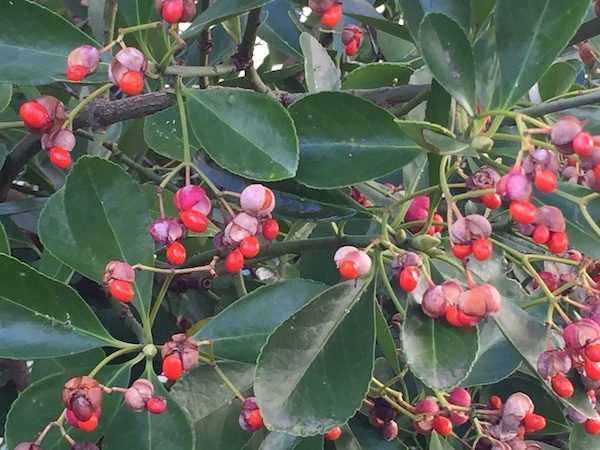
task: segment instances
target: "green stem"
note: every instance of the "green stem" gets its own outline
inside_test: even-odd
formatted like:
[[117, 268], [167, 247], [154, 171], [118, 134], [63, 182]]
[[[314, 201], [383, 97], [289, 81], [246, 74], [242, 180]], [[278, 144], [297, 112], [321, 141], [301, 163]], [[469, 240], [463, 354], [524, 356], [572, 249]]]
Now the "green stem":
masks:
[[[520, 136], [508, 134], [509, 133], [497, 133], [493, 135], [493, 139], [500, 140], [517, 142], [521, 142], [522, 140]], [[529, 141], [537, 147], [541, 148], [545, 148], [550, 150], [555, 151], [555, 146], [547, 142], [530, 138]]]
[[4, 122], [0, 123], [0, 130], [10, 129], [17, 128], [22, 128], [25, 126], [23, 121], [14, 121], [12, 122]]
[[106, 357], [96, 365], [88, 375], [88, 376], [93, 377], [106, 365], [111, 361], [121, 356], [141, 349], [143, 345], [134, 345], [136, 346], [121, 349], [116, 351], [112, 353]]
[[83, 100], [72, 110], [66, 115], [65, 121], [62, 128], [72, 128], [72, 123], [77, 114], [89, 103], [94, 99], [110, 89], [114, 83], [110, 82], [103, 85], [97, 89], [89, 95]]
[[469, 191], [462, 194], [457, 195], [453, 196], [453, 200], [456, 202], [460, 201], [464, 199], [468, 199], [488, 194], [493, 194], [497, 193], [495, 188], [490, 188], [488, 189], [484, 189]]
[[183, 162], [179, 164], [168, 173], [164, 178], [159, 185], [162, 188], [166, 187], [174, 176], [176, 176], [181, 168], [185, 167], [187, 165]]
[[183, 150], [184, 156], [183, 161], [186, 166], [186, 177], [185, 181], [186, 185], [190, 184], [190, 171], [191, 157], [189, 136], [189, 132], [187, 124], [187, 117], [184, 104], [182, 91], [183, 87], [183, 83], [181, 77], [178, 77], [176, 81], [176, 96], [180, 117], [182, 132]]
[[234, 287], [236, 291], [238, 298], [242, 297], [248, 294], [248, 293], [244, 280], [242, 271], [241, 270], [234, 274], [233, 277]]
[[175, 276], [172, 274], [168, 274], [165, 279], [158, 294], [154, 304], [152, 307], [149, 318], [149, 321], [151, 328], [154, 323], [161, 305], [165, 297], [171, 282]]
[[415, 97], [404, 103], [396, 110], [389, 111], [396, 116], [399, 117], [405, 116], [407, 114], [419, 105], [425, 101], [426, 101], [430, 93], [431, 89], [432, 88], [428, 87], [416, 95]]
[[518, 112], [503, 110], [496, 110], [486, 111], [478, 116], [490, 116], [488, 115], [510, 117], [516, 121], [517, 117], [521, 115], [523, 120], [530, 123], [535, 126], [541, 128], [548, 128], [547, 124], [531, 117], [531, 114], [524, 112], [530, 108], [526, 108]]
[[580, 208], [581, 212], [588, 224], [594, 231], [599, 237], [600, 235], [600, 228], [596, 223], [589, 213], [586, 206], [582, 204], [580, 204]]
[[127, 34], [139, 31], [141, 31], [150, 29], [159, 28], [163, 25], [161, 21], [156, 21], [158, 22], [154, 22], [137, 25], [129, 27], [121, 28], [118, 31], [119, 36], [123, 36]]
[[402, 316], [404, 318], [406, 318], [406, 310], [401, 304], [392, 287], [385, 270], [385, 265], [383, 259], [383, 253], [379, 252], [377, 256], [377, 260], [379, 267], [382, 280], [390, 297], [390, 298], [396, 309]]

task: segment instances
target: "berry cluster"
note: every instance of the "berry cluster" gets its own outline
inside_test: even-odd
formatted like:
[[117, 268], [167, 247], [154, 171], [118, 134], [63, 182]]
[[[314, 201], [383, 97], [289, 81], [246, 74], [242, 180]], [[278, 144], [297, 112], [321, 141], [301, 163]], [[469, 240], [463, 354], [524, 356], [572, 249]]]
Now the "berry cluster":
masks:
[[347, 56], [351, 56], [355, 55], [362, 44], [363, 40], [363, 34], [361, 29], [358, 25], [350, 24], [344, 27], [341, 33], [341, 38], [342, 42], [345, 46], [345, 53]]
[[110, 81], [119, 86], [124, 93], [131, 96], [139, 94], [143, 90], [144, 84], [144, 75], [147, 69], [148, 64], [145, 55], [139, 50], [133, 47], [125, 47], [116, 54], [109, 65], [108, 74]]
[[198, 348], [199, 344], [192, 338], [180, 333], [172, 336], [171, 340], [165, 343], [161, 351], [161, 356], [163, 360], [163, 366], [162, 364], [163, 374], [170, 380], [176, 380], [181, 377], [183, 373], [198, 363], [199, 359]]
[[492, 228], [488, 220], [482, 216], [477, 214], [472, 214], [464, 217], [460, 217], [449, 227], [450, 240], [452, 244], [452, 252], [457, 258], [464, 259], [472, 254], [478, 260], [482, 261], [488, 259], [491, 255], [493, 251], [493, 247], [488, 238], [491, 236]]
[[157, 12], [165, 22], [172, 24], [183, 22], [188, 22], [192, 20], [196, 13], [196, 6], [194, 0], [155, 0], [154, 4]]
[[324, 26], [332, 28], [336, 26], [340, 21], [342, 17], [342, 6], [338, 0], [309, 0], [309, 6], [313, 12], [321, 17], [321, 22]]
[[72, 81], [82, 81], [87, 76], [97, 71], [100, 61], [100, 51], [91, 45], [83, 45], [72, 50], [68, 56], [66, 74], [67, 78]]
[[360, 250], [353, 246], [343, 246], [338, 249], [334, 255], [334, 260], [336, 265], [339, 270], [342, 277], [346, 279], [355, 279], [368, 273], [372, 265], [371, 259], [365, 251]]
[[422, 260], [416, 253], [410, 251], [403, 253], [403, 255], [395, 257], [392, 261], [391, 267], [394, 275], [398, 277], [400, 286], [406, 293], [411, 292], [417, 287], [420, 273], [419, 270], [423, 267]]
[[129, 264], [118, 261], [112, 261], [107, 264], [104, 272], [102, 282], [103, 285], [108, 287], [110, 295], [116, 300], [123, 302], [129, 302], [133, 299], [135, 292], [133, 287], [133, 283], [135, 279], [135, 274], [133, 269]]

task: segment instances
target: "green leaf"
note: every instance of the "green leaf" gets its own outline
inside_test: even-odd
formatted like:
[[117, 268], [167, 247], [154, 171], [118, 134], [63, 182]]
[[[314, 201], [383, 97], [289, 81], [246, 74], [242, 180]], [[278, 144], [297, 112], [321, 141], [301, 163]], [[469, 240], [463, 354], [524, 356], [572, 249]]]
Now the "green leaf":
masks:
[[239, 15], [243, 13], [264, 6], [273, 0], [229, 0], [220, 2], [218, 1], [213, 3], [193, 20], [190, 26], [181, 36], [185, 39], [195, 37], [210, 25], [221, 22], [231, 17]]
[[[554, 206], [560, 209], [563, 213], [566, 224], [566, 232], [569, 238], [569, 246], [578, 250], [594, 258], [600, 258], [600, 247], [589, 244], [598, 240], [599, 233], [596, 230], [586, 219], [580, 206], [568, 198], [561, 197], [563, 193], [576, 199], [580, 199], [586, 195], [592, 194], [592, 191], [584, 187], [564, 182], [560, 182], [553, 194], [545, 194], [540, 192], [536, 192], [536, 197], [541, 203]], [[588, 202], [585, 208], [589, 214], [591, 222], [595, 225], [600, 221], [600, 198], [595, 198]]]
[[221, 312], [193, 337], [198, 340], [209, 339], [214, 340], [214, 348], [216, 355], [223, 358], [240, 362], [255, 363], [261, 349], [267, 338], [279, 324], [301, 308], [314, 297], [327, 287], [323, 283], [300, 279], [292, 279], [266, 285], [255, 290], [241, 298]]
[[397, 376], [401, 371], [397, 353], [396, 345], [393, 338], [386, 320], [380, 307], [376, 307], [375, 315], [376, 325], [376, 340], [385, 358], [394, 371]]
[[299, 41], [300, 32], [294, 19], [297, 13], [291, 5], [285, 0], [276, 0], [264, 6], [263, 10], [268, 13], [267, 21], [260, 26], [258, 30], [259, 37], [269, 43], [271, 47], [299, 61], [303, 61], [303, 56]]
[[170, 448], [181, 450], [194, 450], [195, 438], [194, 431], [188, 417], [157, 378], [149, 362], [143, 376], [153, 382], [156, 396], [165, 396], [167, 400], [167, 408], [165, 412], [159, 415], [155, 415], [148, 412], [134, 413], [123, 402], [107, 430], [102, 445], [103, 450], [121, 450], [125, 448], [141, 448], [149, 450], [162, 450]]
[[474, 36], [476, 36], [486, 20], [489, 17], [493, 10], [495, 2], [495, 0], [471, 0], [471, 29]]
[[[0, 113], [9, 105], [12, 98], [12, 84], [0, 83]], [[0, 161], [0, 169], [2, 166], [4, 161]]]
[[40, 272], [54, 279], [68, 284], [74, 272], [71, 268], [66, 265], [53, 256], [50, 252], [44, 249], [40, 261], [39, 268]]
[[479, 347], [479, 338], [475, 327], [459, 328], [450, 325], [444, 320], [430, 318], [424, 315], [418, 307], [410, 307], [407, 312], [407, 317], [402, 328], [402, 342], [406, 360], [415, 376], [421, 380], [427, 386], [437, 391], [450, 389], [459, 385], [462, 380], [466, 379], [474, 364]]
[[569, 91], [572, 85], [575, 83], [577, 72], [571, 64], [564, 62], [556, 62], [547, 71], [538, 82], [538, 87], [540, 95], [543, 101], [546, 101], [552, 98], [563, 94]]
[[5, 144], [1, 143], [0, 144], [0, 169], [2, 168], [5, 162], [8, 152]]
[[298, 164], [298, 143], [293, 123], [286, 109], [278, 102], [263, 94], [242, 90], [186, 90], [186, 108], [189, 116], [195, 118], [191, 123], [193, 132], [211, 157], [221, 167], [243, 177], [260, 181], [275, 181], [289, 178], [295, 175]]
[[[154, 266], [154, 243], [149, 233], [150, 219], [149, 210], [139, 185], [122, 169], [117, 165], [97, 157], [82, 157], [77, 160], [67, 178], [64, 190], [64, 203], [67, 220], [78, 249], [78, 255], [69, 255], [73, 258], [86, 259], [93, 268], [90, 278], [97, 282], [101, 281], [106, 264], [113, 260], [123, 261], [133, 265], [137, 263]], [[151, 300], [152, 274], [146, 271], [137, 273], [134, 285], [136, 295], [132, 301], [143, 317], [147, 314]]]
[[370, 383], [373, 363], [375, 338], [373, 292], [369, 287], [371, 279], [358, 279], [338, 284], [321, 293], [302, 309], [289, 318], [271, 334], [259, 357], [256, 373], [254, 390], [265, 422], [270, 429], [295, 435], [306, 436], [325, 433], [335, 426], [347, 421], [361, 405]]
[[0, 253], [4, 253], [8, 255], [10, 255], [10, 246], [8, 236], [5, 229], [3, 224], [0, 221]]
[[470, 2], [467, 0], [450, 0], [441, 2], [434, 0], [399, 0], [404, 15], [404, 19], [407, 26], [416, 41], [419, 37], [419, 27], [424, 17], [428, 13], [439, 13], [446, 16], [458, 24], [465, 32], [469, 32], [470, 22]]
[[496, 51], [496, 36], [494, 26], [489, 26], [477, 39], [473, 47], [476, 72], [476, 96], [481, 106], [482, 112], [488, 110], [494, 99], [494, 94], [499, 72], [499, 66], [498, 55]]
[[429, 450], [453, 450], [453, 447], [445, 440], [447, 439], [442, 438], [437, 432], [433, 431], [431, 435], [429, 447]]
[[499, 65], [499, 77], [497, 86], [498, 102], [497, 106], [503, 109], [509, 109], [539, 80], [573, 36], [585, 18], [589, 5], [588, 0], [497, 0], [495, 8], [494, 20], [496, 28], [496, 40]]
[[10, 283], [0, 283], [0, 340], [3, 344], [0, 348], [0, 357], [18, 359], [48, 358], [74, 354], [107, 344], [114, 345], [116, 341], [106, 330], [84, 300], [70, 287], [49, 278], [14, 258], [0, 254], [0, 272]]
[[377, 11], [372, 4], [365, 0], [345, 0], [343, 6], [343, 14], [365, 24], [384, 32], [407, 41], [412, 42], [411, 35], [406, 27], [395, 22], [387, 19]]
[[[181, 161], [184, 159], [182, 134], [179, 112], [177, 106], [173, 106], [164, 110], [145, 117], [143, 133], [145, 142], [157, 153], [168, 158]], [[191, 153], [193, 156], [201, 145], [194, 134], [189, 132]], [[188, 130], [191, 131], [189, 123]]]
[[[34, 440], [37, 435], [49, 422], [57, 420], [64, 409], [62, 402], [62, 390], [66, 381], [73, 377], [87, 374], [79, 368], [53, 374], [31, 384], [18, 398], [13, 404], [7, 419], [6, 430], [6, 437], [9, 448], [13, 448], [20, 442]], [[65, 429], [69, 435], [77, 441], [87, 441], [96, 442], [107, 430], [112, 421], [118, 407], [122, 402], [122, 396], [112, 395], [103, 397], [102, 410], [97, 429], [90, 433], [84, 432], [65, 423]], [[102, 384], [110, 386], [128, 386], [131, 368], [130, 364], [105, 366], [95, 378]], [[43, 442], [44, 450], [67, 450], [72, 447], [60, 434], [59, 430], [53, 427], [46, 436]], [[135, 415], [130, 410], [128, 414]]]
[[466, 111], [469, 115], [474, 116], [476, 112], [476, 100], [475, 69], [473, 51], [467, 37], [458, 24], [448, 17], [442, 14], [435, 14], [431, 13], [424, 16], [419, 29], [420, 48], [424, 59], [436, 80], [449, 92]]
[[317, 93], [323, 91], [336, 91], [340, 89], [341, 85], [340, 77], [337, 68], [326, 50], [310, 33], [305, 32], [300, 35], [300, 45], [304, 55], [305, 73], [307, 86], [309, 93]]
[[5, 83], [31, 86], [49, 84], [58, 80], [66, 80], [65, 70], [68, 54], [76, 47], [86, 44], [100, 47], [97, 43], [73, 24], [44, 6], [28, 1], [0, 0], [0, 59], [5, 62], [0, 67], [0, 80]]
[[440, 155], [478, 156], [477, 152], [470, 144], [459, 141], [451, 131], [437, 124], [423, 121], [396, 120], [397, 124], [406, 135], [410, 139], [416, 144], [421, 147]]
[[571, 430], [569, 438], [569, 450], [574, 450], [589, 449], [598, 448], [600, 445], [600, 434], [593, 435], [586, 433], [584, 424], [574, 424]]
[[[172, 388], [171, 393], [172, 398], [182, 409], [192, 423], [196, 434], [199, 438], [199, 443], [203, 444], [197, 448], [215, 450], [229, 450], [242, 447], [250, 438], [251, 434], [241, 429], [237, 421], [241, 410], [241, 403], [213, 368], [208, 365], [197, 365], [181, 377]], [[234, 362], [219, 362], [218, 366], [232, 383], [243, 393], [252, 387], [255, 365]]]
[[296, 446], [303, 438], [298, 436], [294, 436], [281, 432], [270, 432], [267, 436], [263, 441], [260, 446], [259, 450], [293, 450]]
[[413, 72], [412, 68], [406, 64], [389, 62], [383, 62], [381, 63], [374, 63], [366, 64], [355, 69], [347, 75], [342, 85], [342, 89], [362, 89], [375, 88], [385, 86], [389, 86], [393, 84], [401, 85], [408, 84], [410, 77]]
[[33, 364], [31, 371], [31, 381], [32, 383], [53, 374], [62, 372], [75, 371], [83, 374], [88, 373], [106, 356], [104, 351], [100, 348], [96, 348], [85, 352], [74, 355], [56, 358], [42, 359], [36, 359]]
[[300, 163], [296, 180], [305, 185], [319, 189], [326, 189], [350, 185], [386, 175], [410, 163], [419, 153], [418, 147], [408, 141], [395, 123], [392, 115], [370, 102], [346, 93], [338, 92], [323, 92], [305, 97], [291, 105], [289, 109], [297, 128], [300, 141]]

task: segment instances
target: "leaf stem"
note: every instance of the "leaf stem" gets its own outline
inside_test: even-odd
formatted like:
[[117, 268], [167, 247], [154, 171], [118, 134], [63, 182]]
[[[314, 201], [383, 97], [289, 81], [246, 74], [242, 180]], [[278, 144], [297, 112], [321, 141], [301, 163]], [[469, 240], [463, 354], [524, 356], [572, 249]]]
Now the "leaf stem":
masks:
[[154, 304], [152, 307], [149, 318], [150, 328], [154, 324], [159, 310], [162, 303], [165, 297], [169, 287], [175, 275], [171, 273], [166, 275], [166, 277], [157, 296]]
[[116, 351], [107, 356], [95, 366], [92, 370], [88, 375], [89, 377], [93, 377], [105, 366], [110, 362], [115, 359], [123, 355], [137, 351], [141, 349], [144, 346], [140, 344], [132, 347], [124, 348]]
[[406, 318], [406, 311], [400, 302], [394, 291], [392, 286], [388, 278], [385, 270], [385, 266], [382, 252], [378, 252], [377, 257], [377, 263], [378, 261], [380, 275], [392, 302], [396, 308], [397, 312], [401, 314], [403, 318]]
[[183, 161], [185, 164], [185, 184], [190, 185], [190, 171], [191, 157], [189, 136], [189, 132], [187, 124], [187, 117], [182, 93], [183, 85], [182, 78], [178, 76], [175, 84], [176, 90], [176, 96], [180, 117], [182, 133], [183, 149], [184, 156]]
[[114, 83], [110, 82], [104, 84], [89, 95], [83, 100], [72, 110], [66, 115], [65, 121], [62, 128], [67, 128], [72, 129], [72, 123], [77, 114], [89, 103], [94, 99], [110, 89]]

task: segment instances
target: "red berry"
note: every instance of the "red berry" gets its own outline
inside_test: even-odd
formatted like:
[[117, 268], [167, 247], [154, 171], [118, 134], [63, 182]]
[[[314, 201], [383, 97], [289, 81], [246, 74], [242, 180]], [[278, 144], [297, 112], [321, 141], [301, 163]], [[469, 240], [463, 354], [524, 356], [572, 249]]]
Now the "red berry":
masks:
[[600, 362], [600, 343], [593, 343], [595, 344], [590, 344], [586, 346], [586, 357], [592, 361], [596, 362]]
[[48, 111], [40, 104], [36, 102], [30, 101], [22, 104], [19, 110], [19, 114], [21, 118], [24, 122], [27, 127], [38, 130], [43, 128], [47, 126], [50, 119]]
[[150, 398], [146, 403], [146, 409], [151, 413], [156, 415], [161, 414], [166, 410], [167, 403], [165, 397], [161, 396], [156, 396]]
[[79, 421], [76, 417], [72, 410], [66, 408], [66, 412], [65, 417], [69, 425], [70, 425], [75, 428], [79, 428]]
[[491, 409], [495, 410], [499, 410], [503, 407], [503, 403], [499, 396], [494, 395], [489, 398], [488, 403]]
[[447, 436], [452, 433], [453, 426], [451, 421], [446, 417], [438, 415], [434, 417], [433, 422], [433, 428], [436, 432], [442, 436]]
[[134, 296], [134, 290], [131, 282], [120, 280], [113, 280], [110, 284], [109, 289], [111, 296], [116, 300], [123, 302], [128, 302], [132, 300]]
[[186, 250], [184, 246], [179, 242], [174, 242], [168, 246], [166, 250], [166, 257], [169, 263], [175, 265], [179, 265], [186, 261]]
[[78, 427], [82, 430], [86, 432], [90, 432], [96, 429], [98, 425], [98, 418], [94, 413], [89, 420], [85, 421], [78, 421]]
[[332, 440], [330, 441], [336, 440], [341, 436], [342, 432], [341, 426], [337, 426], [331, 430], [324, 435], [327, 440]]
[[412, 292], [416, 287], [418, 285], [419, 271], [416, 267], [412, 266], [407, 266], [400, 272], [399, 279], [399, 283], [401, 288], [406, 292]]
[[510, 203], [510, 212], [514, 220], [519, 223], [524, 224], [530, 224], [534, 222], [536, 218], [537, 214], [537, 210], [533, 204], [529, 202], [525, 201], [516, 201]]
[[529, 413], [524, 416], [523, 422], [525, 427], [525, 431], [529, 433], [530, 432], [538, 431], [542, 429], [546, 426], [546, 420], [543, 416], [533, 413]]
[[593, 435], [599, 434], [600, 430], [600, 420], [598, 419], [587, 419], [585, 422], [584, 426], [586, 433]]
[[485, 194], [481, 196], [482, 203], [488, 208], [493, 210], [497, 209], [501, 206], [502, 202], [500, 195], [496, 194]]
[[178, 23], [182, 17], [184, 8], [183, 0], [167, 0], [164, 4], [161, 11], [161, 15], [164, 20], [169, 23]]
[[581, 132], [576, 135], [572, 143], [573, 149], [578, 156], [588, 156], [592, 152], [594, 144], [592, 138], [590, 134], [586, 132]]
[[[444, 220], [442, 216], [438, 213], [434, 213], [433, 217], [433, 221], [436, 222], [444, 222]], [[434, 230], [436, 233], [442, 231], [444, 227], [443, 225], [434, 225]]]
[[180, 356], [175, 353], [170, 353], [163, 361], [162, 369], [165, 376], [170, 380], [177, 380], [182, 375], [184, 371], [183, 366], [183, 362]]
[[342, 8], [340, 4], [336, 4], [332, 6], [332, 7], [325, 11], [321, 17], [321, 21], [324, 26], [332, 28], [338, 24], [341, 19], [342, 15]]
[[341, 276], [347, 279], [354, 279], [358, 277], [359, 269], [358, 265], [353, 261], [349, 259], [344, 259], [340, 262], [339, 269]]
[[[558, 288], [558, 282], [554, 274], [548, 271], [539, 271], [539, 275], [543, 282], [552, 293]], [[539, 284], [535, 281], [531, 284], [534, 290], [538, 288]]]
[[588, 358], [586, 358], [584, 364], [585, 375], [589, 378], [595, 381], [599, 381], [600, 379], [600, 363], [595, 362]]
[[593, 168], [593, 172], [596, 177], [596, 178], [600, 179], [600, 163]]
[[72, 65], [67, 67], [66, 75], [69, 80], [74, 81], [80, 81], [84, 79], [86, 75], [86, 67], [80, 64], [78, 65]]
[[253, 428], [261, 428], [264, 426], [264, 422], [260, 412], [260, 409], [257, 408], [248, 413], [246, 420]]
[[575, 167], [577, 164], [577, 160], [573, 159], [575, 158], [568, 157], [567, 160], [567, 162], [568, 166], [573, 167]]
[[600, 17], [600, 0], [596, 0], [596, 2], [594, 4], [594, 11], [596, 16], [599, 17]]
[[546, 244], [549, 250], [553, 253], [559, 254], [563, 252], [567, 249], [568, 245], [568, 237], [566, 233], [561, 231], [562, 232], [555, 232], [551, 233], [549, 238]]
[[486, 260], [490, 257], [493, 252], [493, 247], [491, 242], [486, 238], [479, 238], [473, 242], [472, 247], [472, 251], [473, 255], [477, 260], [482, 261]]
[[545, 193], [549, 193], [553, 192], [557, 185], [557, 178], [555, 173], [548, 169], [543, 170], [538, 170], [535, 172], [534, 181], [536, 186], [540, 191]]
[[239, 245], [239, 249], [242, 254], [244, 258], [253, 258], [259, 254], [260, 248], [260, 243], [258, 239], [254, 236], [248, 236], [242, 240]]
[[180, 213], [180, 217], [185, 226], [191, 231], [201, 233], [205, 231], [208, 227], [209, 223], [208, 219], [205, 214], [195, 210], [188, 210]]
[[560, 396], [564, 398], [567, 398], [572, 396], [574, 392], [574, 387], [571, 381], [566, 377], [562, 374], [555, 374], [551, 379], [551, 385], [553, 390]]
[[142, 90], [144, 86], [144, 79], [142, 73], [137, 71], [129, 71], [124, 73], [119, 81], [119, 86], [124, 93], [131, 96], [139, 94]]
[[240, 271], [243, 267], [244, 263], [244, 257], [239, 249], [235, 249], [226, 256], [225, 261], [225, 269], [230, 273], [236, 273]]
[[454, 256], [460, 259], [466, 258], [467, 257], [471, 254], [472, 250], [472, 246], [470, 245], [457, 244], [453, 244], [451, 249]]
[[533, 241], [538, 244], [545, 244], [548, 240], [550, 236], [550, 232], [548, 228], [545, 224], [538, 224], [534, 229], [531, 237], [532, 237]]
[[359, 47], [358, 42], [356, 39], [352, 39], [345, 47], [345, 54], [348, 56], [352, 56], [356, 54], [358, 50]]
[[466, 316], [463, 312], [459, 311], [456, 305], [449, 305], [446, 310], [445, 317], [448, 322], [452, 325], [456, 327], [470, 327], [476, 325], [481, 319], [477, 317]]
[[49, 151], [49, 158], [52, 164], [57, 167], [61, 169], [66, 169], [70, 166], [71, 162], [71, 157], [70, 152], [62, 148], [58, 147], [51, 147]]
[[270, 240], [275, 240], [279, 232], [279, 224], [275, 219], [269, 218], [263, 223], [262, 228], [262, 234], [265, 239]]

